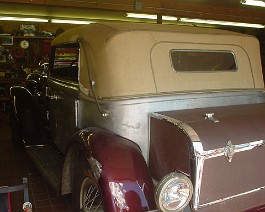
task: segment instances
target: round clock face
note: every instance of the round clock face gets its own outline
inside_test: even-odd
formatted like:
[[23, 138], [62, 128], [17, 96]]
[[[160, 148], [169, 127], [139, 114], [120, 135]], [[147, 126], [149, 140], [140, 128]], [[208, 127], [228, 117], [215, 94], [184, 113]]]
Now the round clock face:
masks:
[[24, 49], [27, 49], [29, 46], [29, 42], [25, 40], [22, 40], [20, 43], [20, 47]]

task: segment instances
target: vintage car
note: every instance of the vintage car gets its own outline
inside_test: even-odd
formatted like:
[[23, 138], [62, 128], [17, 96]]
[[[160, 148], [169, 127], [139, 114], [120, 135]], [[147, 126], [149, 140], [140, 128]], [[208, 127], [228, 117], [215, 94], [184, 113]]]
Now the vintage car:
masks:
[[265, 207], [265, 171], [263, 162], [265, 161], [265, 97], [258, 40], [252, 36], [216, 29], [154, 24], [124, 23], [112, 23], [94, 23], [67, 31], [53, 40], [51, 56], [49, 60], [49, 71], [45, 88], [42, 92], [42, 101], [37, 100], [29, 87], [13, 86], [10, 91], [14, 107], [13, 140], [16, 145], [24, 145], [27, 152], [46, 179], [60, 195], [72, 193], [74, 211], [148, 211], [235, 211], [260, 210]]

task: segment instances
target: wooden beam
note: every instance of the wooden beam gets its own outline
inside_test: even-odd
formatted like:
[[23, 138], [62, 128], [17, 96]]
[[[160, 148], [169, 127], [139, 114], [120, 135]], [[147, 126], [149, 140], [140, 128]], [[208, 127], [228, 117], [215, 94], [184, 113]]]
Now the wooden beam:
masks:
[[239, 0], [215, 0], [217, 1], [203, 0], [193, 1], [189, 0], [185, 1], [174, 1], [166, 0], [162, 1], [146, 0], [137, 0], [138, 3], [141, 3], [141, 7], [137, 9], [135, 7], [135, 0], [100, 0], [98, 1], [86, 0], [16, 0], [2, 0], [1, 2], [15, 3], [33, 5], [54, 6], [58, 7], [73, 8], [82, 8], [102, 10], [117, 11], [130, 12], [145, 13], [165, 15], [169, 15], [179, 17], [195, 18], [217, 20], [240, 22], [252, 23], [265, 24], [265, 9], [263, 8], [254, 7], [242, 5], [240, 4]]

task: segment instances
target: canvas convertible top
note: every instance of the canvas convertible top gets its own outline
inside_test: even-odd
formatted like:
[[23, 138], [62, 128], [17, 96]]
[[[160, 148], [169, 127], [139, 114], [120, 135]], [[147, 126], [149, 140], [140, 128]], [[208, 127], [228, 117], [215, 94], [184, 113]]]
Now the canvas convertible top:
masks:
[[[134, 96], [144, 96], [165, 93], [192, 91], [217, 90], [230, 89], [260, 89], [264, 87], [263, 82], [258, 40], [251, 36], [233, 32], [215, 29], [168, 25], [129, 23], [96, 23], [73, 29], [66, 32], [53, 40], [52, 45], [54, 46], [66, 43], [81, 41], [79, 84], [82, 92], [91, 95], [90, 79], [95, 81], [97, 96], [100, 98], [110, 98]], [[207, 51], [211, 52], [216, 51], [231, 52], [235, 57], [237, 68], [233, 71], [215, 71], [211, 74], [208, 72], [177, 72], [172, 65], [172, 57], [171, 52], [175, 50], [180, 50], [185, 51], [190, 50]]]

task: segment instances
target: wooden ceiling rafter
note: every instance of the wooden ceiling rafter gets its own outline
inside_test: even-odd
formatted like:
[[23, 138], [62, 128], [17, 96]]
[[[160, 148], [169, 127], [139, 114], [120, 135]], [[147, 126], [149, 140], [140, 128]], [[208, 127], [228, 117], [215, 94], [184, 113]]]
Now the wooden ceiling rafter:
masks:
[[[2, 0], [1, 3], [15, 3], [32, 5], [36, 5], [58, 7], [66, 7], [83, 8], [101, 10], [132, 12], [156, 14], [165, 15], [170, 15], [178, 17], [197, 18], [203, 19], [216, 20], [240, 22], [252, 23], [265, 24], [265, 8], [261, 8], [242, 5], [240, 4], [240, 0], [218, 0], [214, 1], [208, 0], [199, 0], [195, 1], [189, 0], [181, 0], [177, 1], [169, 0], [107, 0], [92, 1], [86, 0], [16, 0]], [[135, 8], [136, 1], [141, 4], [141, 9], [137, 10]]]

